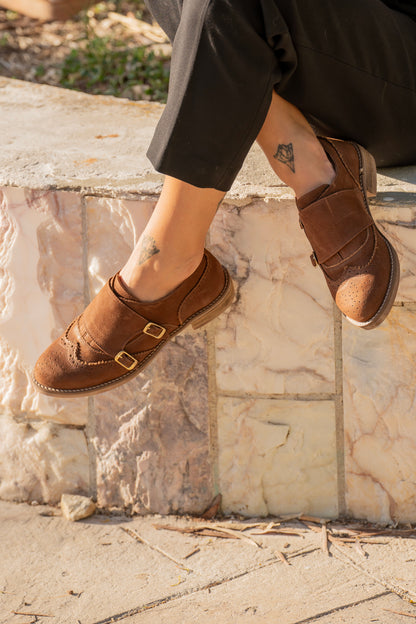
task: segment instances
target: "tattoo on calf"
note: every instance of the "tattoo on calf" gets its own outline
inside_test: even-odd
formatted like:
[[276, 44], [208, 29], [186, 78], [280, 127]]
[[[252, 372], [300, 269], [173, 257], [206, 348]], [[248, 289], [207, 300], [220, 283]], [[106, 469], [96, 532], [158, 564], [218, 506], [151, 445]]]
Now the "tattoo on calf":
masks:
[[292, 142], [288, 144], [279, 144], [277, 150], [276, 154], [273, 155], [274, 158], [286, 165], [290, 168], [293, 173], [295, 173], [295, 163], [293, 146]]
[[156, 245], [154, 238], [148, 235], [144, 235], [141, 242], [141, 246], [138, 261], [139, 266], [143, 264], [150, 258], [160, 252], [160, 250]]

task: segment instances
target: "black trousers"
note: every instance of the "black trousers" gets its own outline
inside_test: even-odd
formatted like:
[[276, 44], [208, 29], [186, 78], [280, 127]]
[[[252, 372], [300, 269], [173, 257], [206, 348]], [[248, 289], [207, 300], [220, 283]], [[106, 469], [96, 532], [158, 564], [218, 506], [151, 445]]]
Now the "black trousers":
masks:
[[148, 156], [156, 170], [198, 186], [228, 191], [266, 117], [273, 90], [300, 109], [319, 134], [357, 141], [373, 154], [379, 166], [388, 166], [416, 164], [416, 22], [405, 15], [389, 8], [379, 0], [203, 0], [147, 0], [148, 6], [173, 43], [171, 73], [168, 100], [148, 151]]

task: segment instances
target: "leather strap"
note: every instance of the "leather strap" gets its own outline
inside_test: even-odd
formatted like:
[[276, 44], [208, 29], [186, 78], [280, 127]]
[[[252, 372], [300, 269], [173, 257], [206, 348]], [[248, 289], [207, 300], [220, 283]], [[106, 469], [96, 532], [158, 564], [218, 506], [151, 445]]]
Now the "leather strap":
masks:
[[373, 218], [365, 206], [361, 190], [357, 188], [336, 192], [313, 203], [300, 211], [300, 221], [315, 253], [318, 263], [323, 264], [337, 253], [358, 235], [374, 223]]
[[[112, 278], [103, 287], [84, 312], [80, 324], [80, 329], [85, 340], [92, 346], [96, 345], [106, 354], [113, 357], [125, 348], [126, 344], [146, 330], [146, 342], [150, 341], [150, 347], [159, 341], [165, 334], [164, 328], [158, 324], [153, 323], [129, 307], [117, 296], [112, 287]], [[105, 324], [102, 323], [105, 317]], [[105, 308], [105, 314], [102, 313]]]

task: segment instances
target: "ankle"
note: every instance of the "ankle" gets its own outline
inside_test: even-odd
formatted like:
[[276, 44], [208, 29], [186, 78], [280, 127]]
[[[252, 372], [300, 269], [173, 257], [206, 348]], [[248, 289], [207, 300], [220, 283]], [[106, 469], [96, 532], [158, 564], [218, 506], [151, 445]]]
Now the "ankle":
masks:
[[274, 161], [272, 165], [275, 171], [283, 182], [293, 189], [297, 198], [307, 193], [324, 184], [331, 184], [335, 177], [335, 173], [334, 169], [317, 137], [313, 134], [300, 127], [298, 132], [293, 133], [293, 140], [290, 144], [292, 148], [293, 158], [293, 171], [281, 158], [279, 161], [278, 150], [273, 156]]
[[165, 254], [160, 254], [151, 258], [145, 263], [138, 266], [132, 256], [120, 272], [120, 276], [124, 285], [130, 294], [139, 300], [148, 302], [157, 300], [170, 293], [194, 272], [198, 268], [203, 256], [203, 252], [185, 257], [169, 257]]

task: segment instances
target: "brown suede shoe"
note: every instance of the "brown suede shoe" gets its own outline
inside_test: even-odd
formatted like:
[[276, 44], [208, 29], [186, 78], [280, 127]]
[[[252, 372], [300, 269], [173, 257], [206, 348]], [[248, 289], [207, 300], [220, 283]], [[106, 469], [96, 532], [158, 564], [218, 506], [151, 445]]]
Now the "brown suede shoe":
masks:
[[321, 267], [331, 293], [339, 309], [351, 323], [366, 329], [375, 328], [386, 318], [394, 302], [398, 287], [400, 271], [398, 257], [391, 244], [376, 226], [370, 212], [367, 197], [376, 194], [377, 177], [374, 159], [367, 151], [356, 143], [332, 139], [320, 138], [320, 142], [333, 165], [336, 175], [334, 182], [330, 186], [324, 185], [297, 199], [301, 226], [304, 230], [314, 251], [311, 257], [312, 263]]
[[232, 304], [234, 289], [228, 273], [209, 252], [205, 251], [203, 259], [194, 273], [168, 295], [154, 302], [143, 303], [131, 297], [123, 287], [117, 275], [111, 278], [80, 316], [74, 320], [61, 337], [49, 346], [37, 361], [33, 376], [34, 383], [41, 393], [54, 396], [77, 396], [98, 393], [122, 384], [138, 374], [170, 339], [191, 323], [194, 329], [203, 326]]

